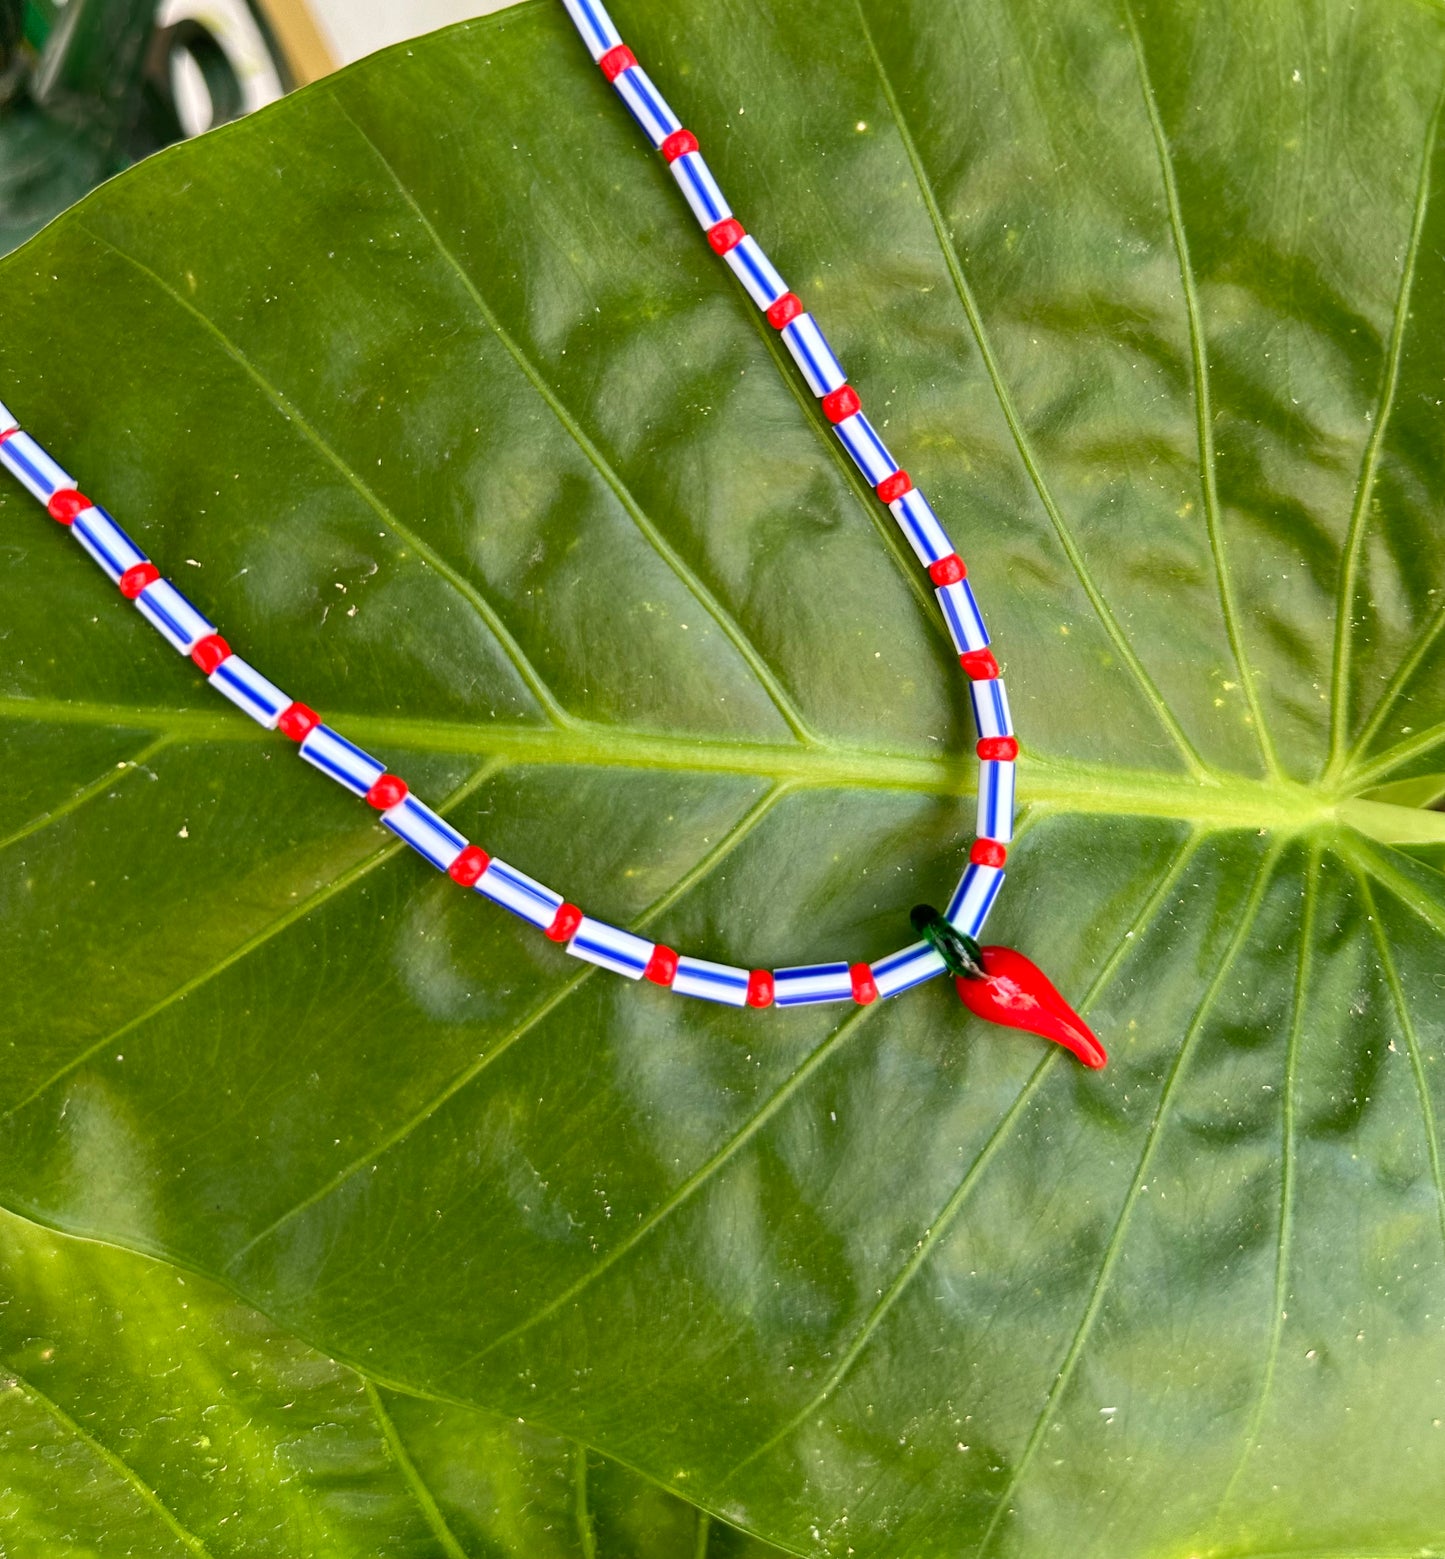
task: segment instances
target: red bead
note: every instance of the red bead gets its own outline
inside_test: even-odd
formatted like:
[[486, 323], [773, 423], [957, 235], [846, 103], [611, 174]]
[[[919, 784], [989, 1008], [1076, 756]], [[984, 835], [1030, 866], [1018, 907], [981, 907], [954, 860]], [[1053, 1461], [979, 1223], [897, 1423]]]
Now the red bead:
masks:
[[707, 231], [707, 237], [710, 244], [718, 255], [725, 255], [738, 245], [746, 235], [742, 225], [734, 218], [730, 217], [718, 223]]
[[861, 408], [860, 400], [855, 390], [849, 384], [845, 384], [822, 397], [821, 404], [825, 414], [830, 422], [836, 424], [857, 413]]
[[49, 515], [61, 524], [70, 525], [78, 515], [93, 506], [91, 501], [84, 495], [74, 489], [58, 489], [51, 496], [47, 504]]
[[960, 655], [960, 664], [971, 680], [993, 680], [1000, 676], [998, 664], [990, 648], [983, 649], [966, 652]]
[[545, 929], [545, 936], [556, 942], [568, 942], [576, 931], [583, 917], [583, 913], [575, 904], [563, 903], [558, 909], [551, 924]]
[[966, 577], [967, 571], [962, 561], [956, 553], [952, 553], [930, 564], [928, 571], [931, 579], [936, 586], [944, 586], [958, 582]]
[[772, 974], [765, 970], [755, 970], [750, 973], [747, 991], [747, 1005], [757, 1008], [765, 1008], [773, 1004], [774, 996], [774, 982]]
[[999, 868], [1003, 867], [1006, 861], [1007, 851], [1004, 845], [991, 839], [979, 838], [973, 844], [970, 851], [970, 862], [977, 865]]
[[766, 316], [770, 324], [776, 329], [781, 330], [804, 311], [801, 300], [789, 290], [776, 300], [766, 311]]
[[19, 425], [7, 427], [4, 431], [0, 431], [0, 444], [2, 444], [20, 431]]
[[408, 795], [408, 786], [401, 777], [385, 772], [375, 781], [366, 794], [366, 801], [378, 810], [384, 811], [399, 804]]
[[135, 599], [151, 584], [160, 578], [159, 570], [148, 561], [132, 566], [123, 572], [118, 582], [120, 593], [127, 599]]
[[644, 976], [647, 980], [665, 987], [670, 987], [677, 971], [678, 963], [678, 953], [658, 943], [655, 948], [644, 971]]
[[602, 55], [597, 62], [608, 82], [614, 81], [622, 72], [635, 66], [637, 62], [633, 53], [625, 44], [619, 44]]
[[490, 861], [489, 853], [477, 845], [468, 845], [459, 854], [448, 869], [448, 875], [457, 883], [468, 888], [473, 887], [488, 868]]
[[849, 971], [852, 984], [853, 999], [860, 1005], [866, 1005], [875, 1001], [879, 995], [872, 974], [871, 967], [866, 963], [858, 963], [851, 966]]
[[226, 640], [218, 634], [210, 634], [199, 640], [193, 647], [190, 653], [190, 658], [205, 675], [210, 676], [232, 652]]
[[909, 474], [903, 470], [898, 470], [882, 480], [877, 486], [876, 491], [879, 498], [885, 503], [891, 503], [911, 490], [913, 485]]
[[279, 717], [276, 727], [287, 737], [299, 743], [321, 724], [320, 716], [308, 706], [294, 701]]
[[978, 757], [985, 761], [1014, 761], [1018, 754], [1018, 744], [1016, 738], [1012, 736], [982, 738], [978, 741], [976, 749]]
[[669, 134], [661, 144], [660, 151], [666, 162], [671, 164], [684, 155], [698, 151], [698, 143], [696, 137], [689, 129], [683, 128]]

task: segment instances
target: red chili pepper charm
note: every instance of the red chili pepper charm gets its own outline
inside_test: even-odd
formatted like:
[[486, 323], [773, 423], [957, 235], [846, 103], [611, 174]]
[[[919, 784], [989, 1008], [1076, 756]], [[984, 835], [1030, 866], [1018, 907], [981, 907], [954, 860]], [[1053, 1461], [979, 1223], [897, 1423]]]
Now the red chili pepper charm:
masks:
[[1091, 1031], [1037, 966], [1015, 949], [988, 945], [980, 950], [984, 978], [957, 977], [956, 985], [960, 998], [972, 1013], [993, 1023], [1022, 1029], [1065, 1046], [1088, 1068], [1103, 1068], [1107, 1059], [1106, 1052]]

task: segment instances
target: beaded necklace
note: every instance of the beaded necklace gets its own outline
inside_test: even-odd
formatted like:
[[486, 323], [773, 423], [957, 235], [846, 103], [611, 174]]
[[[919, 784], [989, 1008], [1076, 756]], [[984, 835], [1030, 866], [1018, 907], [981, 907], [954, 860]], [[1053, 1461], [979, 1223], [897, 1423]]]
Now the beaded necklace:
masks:
[[263, 727], [289, 736], [307, 762], [379, 811], [381, 824], [440, 871], [532, 925], [575, 957], [635, 980], [646, 979], [675, 993], [742, 1008], [790, 1007], [845, 1001], [871, 1005], [949, 971], [964, 1002], [976, 1015], [1057, 1041], [1091, 1068], [1106, 1063], [1102, 1045], [1037, 967], [1015, 949], [979, 946], [977, 939], [1002, 885], [1013, 832], [1017, 746], [1003, 680], [963, 563], [930, 504], [895, 460], [863, 412], [859, 397], [815, 320], [731, 211], [697, 144], [649, 79], [598, 0], [562, 0], [592, 57], [666, 163], [709, 242], [783, 341], [846, 451], [891, 513], [928, 574], [969, 685], [978, 738], [977, 834], [964, 872], [943, 914], [920, 905], [911, 914], [919, 939], [882, 959], [751, 970], [693, 957], [590, 916], [549, 887], [465, 838], [374, 757], [349, 741], [232, 651], [217, 629], [149, 560], [106, 511], [79, 491], [75, 482], [0, 403], [0, 462], [62, 524], [164, 639], [199, 668], [212, 687]]

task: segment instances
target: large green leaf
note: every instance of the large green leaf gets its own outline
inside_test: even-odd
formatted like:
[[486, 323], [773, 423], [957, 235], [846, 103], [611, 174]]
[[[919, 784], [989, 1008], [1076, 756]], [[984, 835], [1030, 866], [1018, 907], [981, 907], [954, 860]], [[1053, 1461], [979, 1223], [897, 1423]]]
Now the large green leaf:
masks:
[[[1422, 809], [1442, 762], [1445, 212], [1431, 202], [1445, 39], [1438, 11], [1408, 4], [790, 3], [628, 0], [622, 26], [702, 140], [734, 203], [826, 325], [881, 427], [956, 530], [999, 643], [1024, 744], [1025, 828], [993, 926], [1086, 1003], [1113, 1059], [1101, 1076], [966, 1017], [943, 983], [871, 1009], [734, 1015], [591, 972], [401, 852], [358, 807], [212, 697], [14, 490], [5, 491], [4, 1085], [0, 1198], [36, 1219], [167, 1255], [224, 1281], [302, 1337], [400, 1387], [514, 1414], [587, 1442], [796, 1552], [923, 1554], [1400, 1553], [1445, 1534], [1445, 1197], [1439, 1155], [1444, 815]], [[0, 268], [3, 395], [265, 669], [374, 749], [476, 837], [593, 910], [705, 955], [767, 965], [881, 954], [908, 939], [907, 906], [948, 892], [971, 828], [968, 701], [925, 589], [771, 337], [704, 243], [552, 5], [526, 7], [387, 55], [111, 184]]]
[[587, 1559], [623, 1553], [641, 1559], [765, 1559], [767, 1551], [623, 1468], [513, 1421], [386, 1391], [299, 1343], [209, 1281], [127, 1252], [50, 1233], [7, 1214], [0, 1217], [0, 1551], [37, 1559], [143, 1555], [150, 1559], [317, 1555], [447, 1559]]

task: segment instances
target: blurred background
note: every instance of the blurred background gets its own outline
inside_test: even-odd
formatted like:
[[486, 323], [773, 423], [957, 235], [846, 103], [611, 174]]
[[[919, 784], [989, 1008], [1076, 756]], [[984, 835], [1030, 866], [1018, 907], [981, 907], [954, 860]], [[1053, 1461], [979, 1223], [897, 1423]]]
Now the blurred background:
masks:
[[162, 147], [233, 119], [374, 50], [458, 20], [500, 9], [511, 0], [0, 0], [0, 254], [11, 250], [100, 181]]

